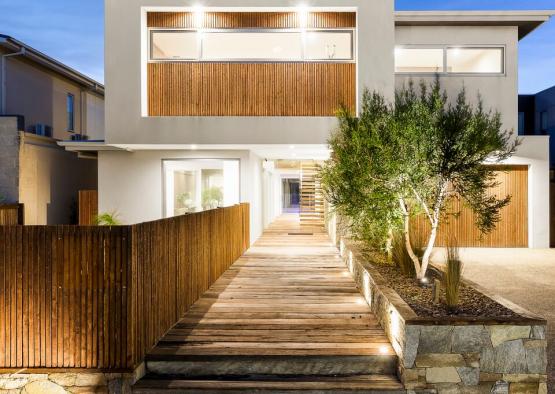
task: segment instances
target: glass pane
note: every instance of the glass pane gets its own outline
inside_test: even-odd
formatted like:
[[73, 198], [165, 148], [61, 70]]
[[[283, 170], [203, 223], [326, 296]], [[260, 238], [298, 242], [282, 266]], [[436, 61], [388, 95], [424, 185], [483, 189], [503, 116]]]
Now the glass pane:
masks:
[[278, 32], [214, 32], [210, 33], [204, 33], [202, 51], [204, 60], [239, 60], [260, 59], [283, 60], [301, 60], [302, 54], [302, 44], [301, 33], [295, 32], [282, 33]]
[[454, 73], [503, 73], [503, 48], [449, 48], [447, 51], [447, 71]]
[[74, 129], [74, 96], [68, 93], [67, 98], [67, 130], [69, 131], [73, 131]]
[[397, 47], [395, 50], [395, 72], [426, 73], [432, 73], [443, 72], [443, 49], [439, 48], [405, 48]]
[[198, 59], [198, 46], [197, 33], [190, 31], [155, 31], [151, 33], [151, 56], [153, 60], [184, 59]]
[[349, 60], [353, 58], [352, 47], [352, 36], [351, 32], [309, 32], [307, 35], [305, 58], [311, 60], [332, 60], [336, 59], [343, 60]]
[[198, 160], [177, 160], [164, 162], [165, 176], [166, 216], [168, 217], [233, 205], [239, 203], [239, 160], [220, 160], [214, 159]]

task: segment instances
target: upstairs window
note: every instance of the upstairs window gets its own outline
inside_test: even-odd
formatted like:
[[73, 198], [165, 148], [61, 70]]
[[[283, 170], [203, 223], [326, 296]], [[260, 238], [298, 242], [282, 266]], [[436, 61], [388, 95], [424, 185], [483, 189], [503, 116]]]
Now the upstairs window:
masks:
[[347, 31], [345, 32], [338, 31], [336, 32], [308, 32], [306, 36], [305, 53], [305, 59], [314, 60], [349, 60], [353, 59], [353, 45], [352, 32]]
[[447, 48], [447, 71], [453, 73], [488, 73], [499, 74], [504, 72], [504, 63], [503, 48], [471, 48], [466, 47], [462, 48]]
[[211, 32], [209, 33], [204, 33], [202, 39], [202, 60], [302, 60], [302, 46], [301, 33], [296, 32]]
[[166, 31], [153, 31], [151, 34], [151, 59], [156, 60], [165, 60], [174, 59], [179, 60], [196, 59], [199, 54], [199, 46], [196, 32], [192, 31], [175, 31], [170, 30]]
[[74, 103], [75, 99], [73, 94], [67, 94], [66, 102], [67, 120], [67, 131], [72, 132], [76, 131], [75, 130], [74, 125], [75, 127], [74, 107]]
[[444, 57], [443, 48], [403, 48], [399, 47], [395, 49], [395, 71], [402, 73], [434, 73], [443, 72]]
[[324, 30], [308, 30], [253, 29], [245, 30], [150, 30], [150, 61], [266, 61], [270, 62], [287, 61], [354, 61], [354, 29]]
[[395, 72], [400, 73], [432, 73], [455, 74], [503, 74], [505, 71], [504, 67], [505, 59], [503, 47], [455, 47], [451, 46], [435, 47], [406, 47], [398, 46], [395, 50]]

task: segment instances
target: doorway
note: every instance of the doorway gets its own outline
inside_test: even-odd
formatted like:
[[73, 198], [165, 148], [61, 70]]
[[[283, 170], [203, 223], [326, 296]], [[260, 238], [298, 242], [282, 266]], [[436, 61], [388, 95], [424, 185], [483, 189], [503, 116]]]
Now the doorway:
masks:
[[300, 179], [296, 178], [291, 178], [289, 179], [282, 179], [282, 208], [284, 213], [300, 213]]

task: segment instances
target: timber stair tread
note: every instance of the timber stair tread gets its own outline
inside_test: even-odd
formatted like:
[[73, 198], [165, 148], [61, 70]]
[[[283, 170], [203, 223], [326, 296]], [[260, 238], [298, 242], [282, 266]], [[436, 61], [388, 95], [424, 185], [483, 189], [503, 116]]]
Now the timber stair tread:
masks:
[[293, 391], [312, 392], [394, 392], [402, 388], [396, 376], [398, 358], [380, 325], [356, 287], [355, 283], [325, 232], [320, 230], [300, 235], [290, 235], [306, 231], [298, 215], [284, 215], [268, 229], [256, 243], [212, 285], [145, 357], [147, 375], [134, 386], [134, 392], [289, 392]]

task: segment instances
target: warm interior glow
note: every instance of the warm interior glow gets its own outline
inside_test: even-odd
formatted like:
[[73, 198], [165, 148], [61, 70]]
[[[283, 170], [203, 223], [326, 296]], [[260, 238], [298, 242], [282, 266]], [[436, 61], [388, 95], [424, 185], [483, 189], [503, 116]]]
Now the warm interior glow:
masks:
[[173, 31], [153, 31], [151, 35], [151, 57], [153, 60], [172, 59], [197, 59], [199, 51], [197, 36], [196, 32], [184, 31]]
[[503, 73], [503, 48], [449, 48], [447, 51], [447, 71], [454, 73]]
[[395, 72], [402, 72], [425, 73], [434, 73], [443, 71], [443, 48], [409, 48], [397, 47], [395, 50]]
[[203, 59], [210, 60], [243, 59], [293, 60], [302, 60], [302, 41], [300, 32], [211, 32], [204, 34], [203, 41]]
[[190, 160], [170, 160], [164, 161], [165, 189], [165, 216], [169, 217], [221, 207], [234, 205], [239, 203], [240, 194], [239, 187], [239, 160], [197, 159]]

